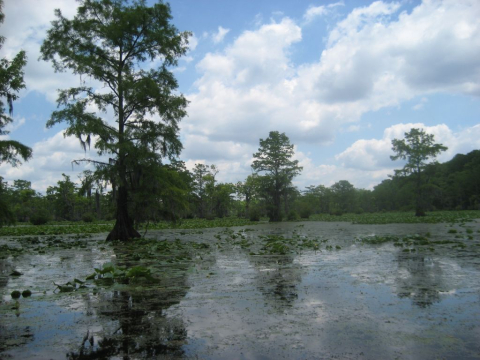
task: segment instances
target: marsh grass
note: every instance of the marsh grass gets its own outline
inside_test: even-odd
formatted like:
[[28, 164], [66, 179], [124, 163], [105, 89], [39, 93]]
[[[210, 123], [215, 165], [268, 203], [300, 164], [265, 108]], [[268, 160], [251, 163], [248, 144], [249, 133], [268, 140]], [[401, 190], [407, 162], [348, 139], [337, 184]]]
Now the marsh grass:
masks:
[[[307, 219], [301, 221], [344, 222], [356, 224], [381, 224], [404, 223], [458, 223], [461, 225], [469, 221], [480, 218], [480, 211], [476, 210], [466, 210], [464, 211], [442, 211], [430, 212], [424, 217], [415, 217], [413, 212], [399, 212], [369, 213], [357, 214], [349, 213], [341, 215], [319, 214], [312, 215]], [[0, 228], [0, 236], [27, 236], [50, 235], [75, 234], [86, 234], [110, 232], [114, 225], [114, 221], [108, 222], [94, 222], [90, 223], [78, 222], [51, 222], [45, 225], [39, 225], [35, 226], [26, 224], [17, 226], [12, 226]], [[200, 229], [242, 226], [259, 224], [259, 222], [243, 218], [233, 217], [228, 217], [224, 218], [217, 218], [213, 220], [199, 219], [183, 219], [175, 223], [164, 221], [148, 224], [148, 230], [179, 229]], [[138, 230], [145, 230], [145, 225], [141, 225]]]
[[309, 220], [314, 221], [337, 222], [341, 221], [348, 222], [355, 224], [381, 224], [404, 223], [412, 224], [413, 223], [462, 223], [474, 220], [475, 219], [480, 218], [480, 211], [476, 210], [466, 210], [462, 211], [440, 211], [430, 212], [424, 217], [416, 217], [414, 212], [400, 212], [370, 213], [356, 214], [350, 213], [339, 216], [326, 214], [317, 214], [310, 216]]

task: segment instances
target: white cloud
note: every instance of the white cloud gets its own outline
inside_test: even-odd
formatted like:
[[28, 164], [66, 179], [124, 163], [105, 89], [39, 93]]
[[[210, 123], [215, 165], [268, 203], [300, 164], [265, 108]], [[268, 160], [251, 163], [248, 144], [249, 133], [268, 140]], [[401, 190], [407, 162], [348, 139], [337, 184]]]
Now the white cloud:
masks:
[[[480, 15], [480, 3], [446, 1], [424, 2], [411, 12], [398, 14], [400, 3], [375, 2], [368, 6], [355, 9], [331, 31], [327, 46], [318, 62], [294, 66], [290, 60], [291, 47], [302, 39], [301, 28], [288, 18], [262, 26], [255, 31], [246, 31], [222, 52], [208, 54], [196, 65], [201, 77], [195, 83], [197, 91], [188, 95], [190, 102], [187, 132], [207, 134], [212, 142], [216, 139], [252, 142], [257, 135], [251, 136], [252, 125], [260, 135], [274, 129], [284, 131], [297, 141], [312, 141], [325, 144], [333, 140], [334, 134], [346, 124], [350, 126], [361, 119], [363, 114], [388, 106], [395, 106], [416, 96], [439, 92], [472, 94], [480, 84], [480, 45], [480, 33], [477, 29], [477, 19]], [[447, 59], [452, 71], [447, 73], [432, 58]], [[439, 54], [452, 46], [460, 50], [447, 57]], [[455, 19], [462, 19], [460, 27], [456, 26]], [[420, 77], [414, 77], [412, 73], [423, 73]], [[459, 34], [464, 44], [458, 45]], [[463, 74], [471, 74], [466, 81]], [[424, 62], [425, 57], [433, 60]], [[431, 55], [418, 55], [431, 52]]]
[[340, 6], [344, 6], [344, 5], [343, 1], [339, 2], [333, 3], [326, 5], [315, 6], [311, 5], [303, 15], [304, 23], [306, 25], [310, 23], [316, 19], [317, 18], [322, 16], [327, 15], [333, 10], [330, 9]]
[[322, 5], [323, 6], [310, 6], [305, 13], [303, 17], [304, 17], [305, 22], [308, 23], [312, 22], [314, 19], [327, 13], [327, 9], [326, 7]]
[[0, 172], [5, 179], [11, 184], [15, 179], [27, 179], [32, 182], [32, 188], [38, 191], [44, 192], [48, 186], [54, 186], [58, 180], [62, 178], [61, 174], [64, 173], [70, 176], [72, 181], [78, 182], [78, 175], [85, 169], [92, 169], [92, 165], [84, 162], [80, 165], [72, 165], [72, 161], [87, 158], [101, 161], [93, 147], [95, 139], [93, 139], [91, 150], [83, 151], [80, 145], [79, 140], [73, 137], [64, 137], [63, 130], [51, 137], [42, 140], [34, 144], [32, 148], [33, 152], [32, 158], [18, 167], [12, 167], [8, 164], [4, 163], [0, 165]]
[[[209, 148], [209, 155], [202, 156], [216, 163], [223, 162], [222, 154], [213, 150], [223, 147], [232, 162], [236, 158], [241, 164], [240, 155], [227, 149], [245, 144], [255, 145], [272, 130], [284, 131], [292, 142], [299, 145], [305, 142], [326, 145], [332, 142], [339, 131], [359, 131], [362, 115], [389, 106], [396, 106], [417, 96], [422, 98], [416, 109], [425, 104], [428, 95], [436, 92], [475, 95], [480, 88], [480, 25], [480, 3], [475, 1], [425, 1], [413, 9], [412, 13], [402, 12], [401, 2], [388, 2], [377, 1], [367, 6], [355, 9], [332, 29], [327, 39], [327, 45], [318, 61], [294, 66], [291, 60], [294, 45], [302, 41], [302, 29], [288, 17], [259, 26], [256, 30], [245, 31], [222, 51], [206, 54], [196, 67], [200, 75], [195, 84], [196, 90], [187, 95], [190, 101], [189, 116], [182, 122], [182, 131], [188, 139], [201, 138], [201, 144]], [[371, 186], [373, 180], [386, 175], [393, 165], [388, 156], [391, 138], [375, 140], [361, 140], [336, 158], [344, 164], [334, 169], [310, 166], [311, 173], [323, 176], [327, 169], [332, 171], [331, 179], [344, 174], [346, 178], [364, 178], [363, 186]], [[305, 13], [306, 20], [330, 10], [326, 7], [310, 7]], [[184, 153], [193, 161], [197, 148], [193, 142], [186, 141]], [[360, 168], [364, 175], [353, 175]], [[387, 131], [399, 130], [400, 125]]]
[[[9, 133], [13, 132], [24, 125], [26, 120], [25, 119], [24, 117], [19, 118], [15, 117], [12, 122], [6, 125], [4, 129], [6, 131], [11, 132]], [[9, 135], [1, 135], [0, 138], [1, 138], [5, 139], [9, 137]]]
[[76, 13], [77, 3], [73, 0], [53, 0], [45, 2], [33, 2], [29, 0], [19, 0], [17, 1], [6, 1], [4, 9], [5, 17], [5, 22], [1, 26], [2, 35], [6, 37], [6, 41], [1, 51], [1, 56], [11, 58], [21, 50], [25, 50], [27, 55], [27, 64], [25, 68], [25, 82], [28, 88], [21, 94], [22, 98], [26, 92], [35, 90], [46, 95], [47, 99], [53, 102], [57, 99], [56, 90], [67, 86], [70, 84], [77, 85], [79, 81], [78, 77], [68, 74], [55, 74], [50, 63], [36, 61], [40, 55], [40, 46], [43, 40], [46, 36], [47, 29], [51, 27], [50, 22], [55, 19], [54, 13], [54, 9], [60, 8], [64, 17], [71, 17]]
[[421, 123], [401, 123], [385, 129], [382, 139], [364, 139], [358, 140], [344, 151], [336, 156], [335, 158], [344, 168], [365, 171], [386, 171], [403, 166], [400, 161], [391, 161], [390, 156], [394, 154], [392, 150], [392, 139], [404, 139], [404, 134], [414, 128], [419, 128], [424, 129], [426, 133], [435, 135], [435, 142], [448, 147], [448, 150], [440, 154], [436, 159], [441, 162], [449, 161], [456, 153], [466, 153], [472, 150], [480, 147], [480, 124], [454, 133], [447, 125], [443, 124], [432, 126], [426, 126]]
[[189, 52], [191, 52], [195, 50], [198, 45], [199, 41], [197, 37], [196, 37], [194, 33], [192, 33], [192, 34], [189, 38], [189, 43], [188, 48], [189, 46]]
[[420, 102], [415, 105], [414, 105], [412, 109], [417, 111], [423, 109], [424, 105], [425, 104], [429, 101], [428, 100], [426, 97], [422, 97], [424, 98], [421, 98]]
[[212, 35], [212, 39], [215, 44], [221, 43], [224, 39], [226, 35], [230, 32], [230, 29], [222, 28], [224, 27], [220, 26], [218, 28], [218, 32]]
[[[246, 30], [229, 43], [228, 30], [220, 26], [217, 32], [198, 36], [226, 45], [218, 51], [207, 53], [196, 65], [198, 76], [191, 92], [186, 95], [191, 102], [188, 108], [189, 117], [181, 122], [185, 150], [182, 155], [194, 163], [199, 160], [217, 164], [226, 178], [234, 174], [248, 174], [251, 155], [256, 149], [259, 138], [265, 138], [272, 129], [286, 133], [294, 144], [308, 143], [322, 146], [331, 144], [340, 131], [357, 131], [364, 127], [360, 122], [364, 114], [391, 106], [396, 106], [417, 97], [423, 99], [413, 107], [420, 110], [431, 93], [440, 93], [480, 96], [480, 2], [473, 0], [425, 0], [410, 12], [402, 11], [403, 1], [394, 2], [378, 1], [355, 9], [333, 27], [327, 37], [326, 45], [317, 61], [299, 64], [295, 53], [302, 43], [302, 27], [287, 17], [266, 24], [259, 16], [254, 30]], [[25, 78], [29, 91], [37, 90], [53, 101], [56, 97], [55, 89], [78, 84], [79, 78], [69, 74], [54, 74], [50, 63], [37, 62], [40, 44], [53, 17], [53, 8], [60, 7], [68, 17], [73, 15], [78, 4], [72, 0], [45, 1], [41, 6], [29, 6], [30, 0], [6, 1], [5, 8], [6, 20], [1, 29], [7, 39], [1, 56], [17, 53], [21, 49], [25, 49], [29, 58]], [[411, 123], [388, 127], [382, 139], [359, 140], [337, 156], [338, 166], [316, 164], [312, 156], [302, 155], [305, 168], [303, 177], [315, 184], [353, 178], [367, 186], [394, 166], [389, 158], [392, 136], [401, 137]], [[473, 127], [454, 134], [449, 128], [440, 126], [428, 130], [437, 131], [438, 139], [450, 148], [446, 157], [478, 146], [479, 128]], [[304, 24], [326, 14], [341, 3], [307, 8], [303, 20]], [[194, 34], [190, 39], [190, 51], [196, 50], [199, 39]], [[52, 163], [65, 163], [74, 158], [57, 156]], [[38, 167], [29, 164], [21, 167], [35, 173]], [[53, 153], [53, 145], [40, 142], [37, 147], [45, 146]], [[190, 53], [184, 60], [188, 63], [194, 59]]]

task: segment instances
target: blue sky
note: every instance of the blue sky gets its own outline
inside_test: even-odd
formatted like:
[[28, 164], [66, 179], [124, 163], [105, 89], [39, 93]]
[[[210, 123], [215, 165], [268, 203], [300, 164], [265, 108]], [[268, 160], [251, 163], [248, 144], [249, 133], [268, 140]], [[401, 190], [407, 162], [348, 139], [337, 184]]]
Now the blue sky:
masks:
[[[190, 50], [174, 70], [181, 91], [189, 100], [188, 116], [181, 123], [181, 136], [184, 147], [181, 157], [191, 169], [196, 163], [216, 164], [220, 171], [216, 178], [224, 183], [244, 180], [251, 172], [252, 154], [258, 149], [259, 139], [267, 137], [270, 130], [284, 131], [296, 148], [296, 157], [304, 168], [302, 175], [294, 180], [300, 190], [309, 185], [331, 185], [340, 180], [347, 180], [359, 188], [372, 188], [403, 164], [390, 161], [392, 138], [400, 138], [412, 127], [422, 127], [450, 149], [437, 160], [448, 161], [457, 153], [464, 153], [480, 148], [480, 2], [476, 0], [380, 1], [277, 1], [176, 0], [170, 2], [174, 23], [180, 31], [191, 31]], [[53, 9], [60, 8], [65, 16], [73, 17], [77, 4], [74, 0], [19, 0], [5, 2], [5, 21], [0, 31], [7, 38], [0, 55], [9, 58], [22, 49], [27, 50], [28, 62], [25, 78], [27, 88], [15, 104], [14, 120], [9, 137], [31, 146], [34, 151], [33, 159], [16, 168], [0, 164], [0, 174], [10, 183], [15, 179], [27, 179], [39, 192], [56, 183], [64, 172], [75, 180], [83, 167], [72, 167], [71, 160], [96, 156], [94, 150], [83, 154], [77, 139], [62, 137], [62, 125], [45, 130], [45, 124], [55, 107], [56, 89], [78, 85], [79, 78], [67, 73], [55, 75], [50, 64], [38, 61], [40, 45], [53, 17]]]

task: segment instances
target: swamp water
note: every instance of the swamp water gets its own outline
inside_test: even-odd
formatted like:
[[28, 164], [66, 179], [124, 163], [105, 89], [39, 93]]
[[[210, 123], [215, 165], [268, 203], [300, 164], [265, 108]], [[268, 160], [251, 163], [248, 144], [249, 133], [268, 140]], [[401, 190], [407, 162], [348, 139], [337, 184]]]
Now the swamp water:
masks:
[[[347, 223], [302, 222], [259, 225], [224, 229], [170, 230], [147, 233], [147, 238], [128, 245], [104, 242], [105, 234], [86, 237], [78, 236], [0, 238], [0, 359], [332, 359], [480, 359], [480, 223], [473, 222], [462, 225], [429, 224], [354, 225]], [[12, 298], [12, 291], [32, 291], [32, 296]]]

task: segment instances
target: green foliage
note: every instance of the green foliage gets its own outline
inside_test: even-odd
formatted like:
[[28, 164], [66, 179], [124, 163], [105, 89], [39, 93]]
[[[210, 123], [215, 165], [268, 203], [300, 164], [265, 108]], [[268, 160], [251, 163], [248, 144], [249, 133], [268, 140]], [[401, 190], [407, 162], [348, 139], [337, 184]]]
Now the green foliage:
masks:
[[260, 209], [257, 207], [252, 207], [250, 208], [249, 209], [248, 216], [250, 221], [256, 222], [260, 221], [261, 216]]
[[15, 218], [14, 214], [11, 209], [5, 195], [6, 195], [6, 186], [7, 184], [3, 182], [3, 179], [0, 175], [0, 228], [5, 225], [13, 225], [15, 222]]
[[436, 211], [428, 213], [428, 216], [424, 217], [417, 217], [410, 212], [383, 212], [356, 214], [352, 213], [344, 214], [340, 217], [330, 214], [316, 214], [311, 216], [309, 220], [312, 221], [319, 221], [334, 222], [341, 221], [350, 222], [356, 224], [381, 224], [404, 223], [460, 223], [480, 218], [480, 211]]
[[428, 164], [429, 159], [433, 159], [440, 153], [447, 150], [447, 147], [434, 143], [434, 134], [426, 134], [424, 130], [420, 129], [412, 128], [409, 132], [405, 133], [405, 139], [400, 140], [396, 139], [392, 140], [392, 150], [397, 154], [391, 157], [392, 160], [406, 160], [407, 162], [402, 169], [394, 171], [398, 176], [414, 175], [415, 183], [416, 216], [424, 216], [426, 206], [424, 180], [423, 174]]
[[290, 142], [288, 137], [283, 133], [276, 131], [271, 131], [268, 138], [264, 139], [260, 139], [260, 147], [258, 152], [253, 155], [255, 159], [252, 165], [252, 169], [258, 174], [263, 173], [264, 175], [260, 176], [260, 191], [267, 204], [267, 208], [269, 213], [270, 221], [281, 221], [281, 196], [287, 196], [293, 178], [301, 172], [302, 168], [298, 164], [298, 160], [292, 160], [294, 153], [294, 147]]
[[55, 216], [56, 219], [73, 220], [75, 219], [75, 209], [76, 195], [77, 187], [75, 183], [70, 180], [70, 176], [62, 174], [63, 180], [59, 180], [57, 183], [57, 186], [49, 186], [46, 191], [47, 195], [47, 198], [53, 205]]
[[[11, 117], [13, 113], [13, 102], [18, 99], [18, 92], [26, 87], [24, 81], [24, 68], [26, 64], [26, 53], [22, 50], [11, 60], [4, 58], [0, 59], [0, 135], [8, 135], [9, 131], [5, 130], [6, 126], [13, 121]], [[32, 149], [24, 145], [17, 141], [5, 139], [7, 140], [0, 140], [0, 164], [7, 161], [12, 167], [21, 164], [19, 157], [25, 161], [29, 160], [32, 155]], [[0, 22], [4, 21], [4, 15], [1, 8], [3, 5], [3, 0], [0, 3]], [[4, 102], [6, 98], [8, 109], [8, 115], [5, 113]], [[3, 44], [5, 37], [0, 37], [0, 50]]]
[[82, 220], [86, 223], [90, 223], [94, 222], [96, 218], [94, 214], [90, 213], [86, 213], [82, 215]]
[[287, 219], [290, 221], [295, 221], [299, 219], [300, 217], [296, 210], [290, 210], [287, 216]]
[[313, 206], [305, 199], [296, 202], [295, 207], [297, 210], [300, 217], [300, 218], [304, 219], [308, 219], [313, 212], [312, 210]]
[[[47, 123], [47, 128], [63, 122], [67, 124], [65, 135], [77, 137], [84, 150], [89, 147], [92, 139], [96, 136], [95, 148], [100, 155], [108, 155], [111, 160], [107, 163], [86, 159], [79, 160], [91, 162], [96, 166], [98, 174], [118, 189], [115, 227], [107, 239], [127, 239], [140, 236], [133, 228], [133, 220], [127, 204], [132, 200], [130, 194], [139, 183], [139, 173], [152, 164], [160, 164], [163, 157], [173, 158], [179, 154], [182, 147], [178, 134], [179, 130], [178, 123], [186, 114], [187, 100], [176, 91], [178, 84], [170, 68], [176, 65], [178, 58], [186, 53], [189, 33], [180, 33], [170, 22], [171, 18], [169, 5], [159, 2], [148, 8], [143, 0], [138, 2], [102, 0], [86, 0], [81, 2], [73, 19], [66, 19], [58, 9], [55, 13], [56, 17], [41, 47], [42, 60], [51, 61], [56, 71], [67, 71], [90, 77], [104, 84], [104, 91], [99, 92], [83, 84], [77, 87], [59, 91], [58, 101], [59, 110], [53, 112]], [[88, 110], [92, 105], [102, 112], [111, 111], [115, 116], [116, 127], [95, 113]]]
[[47, 223], [51, 220], [50, 214], [45, 210], [41, 209], [43, 210], [39, 210], [32, 214], [30, 218], [30, 222], [34, 225], [43, 225]]
[[352, 184], [345, 180], [342, 180], [334, 184], [330, 188], [332, 193], [331, 198], [331, 207], [334, 207], [330, 211], [336, 215], [340, 215], [346, 212], [353, 212], [355, 205], [355, 189]]

